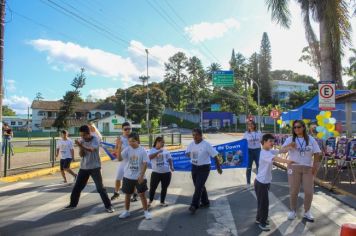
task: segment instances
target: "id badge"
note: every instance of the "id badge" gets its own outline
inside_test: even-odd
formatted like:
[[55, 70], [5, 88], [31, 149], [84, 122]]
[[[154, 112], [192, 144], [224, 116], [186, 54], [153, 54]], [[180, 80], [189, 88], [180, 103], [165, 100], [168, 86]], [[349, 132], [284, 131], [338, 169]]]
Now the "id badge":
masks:
[[305, 155], [305, 151], [300, 151], [300, 154], [303, 158]]

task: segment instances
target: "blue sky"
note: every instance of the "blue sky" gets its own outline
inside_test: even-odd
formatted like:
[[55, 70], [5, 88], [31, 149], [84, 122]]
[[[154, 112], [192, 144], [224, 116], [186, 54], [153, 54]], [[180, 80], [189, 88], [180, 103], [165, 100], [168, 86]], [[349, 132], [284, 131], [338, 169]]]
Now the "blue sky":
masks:
[[[74, 0], [7, 0], [5, 35], [5, 102], [19, 113], [25, 113], [37, 92], [41, 92], [46, 101], [60, 99], [67, 90], [71, 89], [70, 83], [82, 66], [86, 69], [87, 81], [82, 91], [83, 99], [90, 95], [96, 98], [104, 98], [115, 93], [117, 88], [130, 86], [138, 82], [138, 76], [146, 74], [146, 59], [145, 48], [149, 49], [149, 73], [152, 81], [162, 81], [164, 72], [163, 63], [176, 52], [183, 51], [190, 56], [198, 56], [206, 66], [213, 62], [218, 62], [227, 70], [232, 48], [248, 58], [253, 52], [258, 51], [263, 32], [267, 32], [271, 42], [272, 54], [272, 69], [290, 69], [302, 74], [315, 76], [315, 72], [305, 63], [298, 62], [303, 47], [307, 45], [299, 9], [295, 2], [291, 0], [292, 24], [291, 29], [284, 29], [272, 22], [263, 0], [145, 0]], [[92, 23], [88, 25], [77, 18], [72, 18], [70, 11], [85, 21]], [[354, 16], [351, 21], [354, 29], [356, 25]], [[64, 9], [65, 14], [59, 9]], [[353, 32], [353, 43], [355, 38]]]

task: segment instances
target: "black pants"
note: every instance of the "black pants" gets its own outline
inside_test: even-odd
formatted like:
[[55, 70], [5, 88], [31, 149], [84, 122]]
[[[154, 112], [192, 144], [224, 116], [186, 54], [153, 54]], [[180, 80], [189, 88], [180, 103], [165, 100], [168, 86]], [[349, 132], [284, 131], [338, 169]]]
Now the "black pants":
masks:
[[247, 184], [250, 184], [251, 174], [253, 161], [255, 162], [257, 171], [258, 171], [259, 163], [259, 157], [261, 150], [260, 148], [255, 148], [257, 149], [248, 149], [248, 163], [246, 171], [246, 176]]
[[200, 166], [192, 165], [192, 177], [195, 189], [191, 205], [197, 208], [199, 208], [200, 203], [205, 204], [209, 204], [209, 201], [207, 192], [205, 186], [205, 184], [209, 175], [210, 171], [210, 164], [206, 165], [202, 165]]
[[152, 172], [151, 174], [150, 185], [149, 196], [149, 200], [152, 202], [154, 198], [155, 192], [157, 188], [159, 183], [161, 182], [161, 191], [160, 202], [164, 204], [167, 192], [168, 187], [171, 181], [171, 172], [163, 173]]
[[269, 205], [269, 200], [268, 193], [270, 186], [270, 184], [265, 184], [261, 183], [255, 179], [254, 185], [257, 198], [257, 211], [256, 220], [260, 221], [262, 225], [263, 224], [266, 224], [266, 221], [268, 217]]
[[82, 190], [83, 190], [87, 183], [90, 176], [92, 177], [96, 186], [97, 191], [100, 195], [103, 202], [105, 206], [105, 208], [107, 208], [111, 206], [111, 202], [108, 196], [105, 188], [104, 188], [100, 168], [95, 168], [97, 169], [80, 169], [78, 173], [78, 174], [74, 187], [73, 187], [70, 199], [70, 205], [73, 206], [77, 206], [80, 196]]

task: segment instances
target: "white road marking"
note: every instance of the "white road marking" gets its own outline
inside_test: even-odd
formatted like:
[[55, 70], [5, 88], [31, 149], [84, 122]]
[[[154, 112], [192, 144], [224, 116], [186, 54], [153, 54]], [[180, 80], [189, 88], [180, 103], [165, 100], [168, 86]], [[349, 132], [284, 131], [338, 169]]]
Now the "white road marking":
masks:
[[158, 231], [163, 232], [169, 220], [171, 215], [175, 208], [179, 206], [180, 205], [175, 205], [176, 202], [182, 190], [181, 188], [168, 188], [168, 193], [166, 197], [166, 201], [169, 205], [166, 207], [162, 207], [158, 206], [157, 205], [158, 209], [153, 209], [151, 212], [152, 216], [152, 220], [142, 220], [138, 228], [138, 230]]
[[211, 195], [210, 200], [210, 204], [209, 212], [214, 216], [215, 220], [211, 222], [210, 223], [208, 219], [208, 225], [211, 227], [206, 231], [210, 235], [231, 235], [238, 236], [237, 231], [233, 215], [230, 206], [229, 202], [227, 198], [227, 193], [224, 191], [225, 192], [217, 196], [215, 195]]
[[33, 183], [29, 182], [19, 182], [17, 183], [16, 183], [9, 185], [0, 188], [0, 193], [1, 193], [5, 192], [19, 189], [29, 185]]
[[[70, 196], [70, 193], [68, 193], [45, 204], [35, 208], [29, 211], [14, 218], [13, 220], [22, 221], [36, 221], [68, 205]], [[95, 190], [95, 186], [93, 185], [87, 185], [87, 186], [81, 194], [81, 198], [93, 191]]]

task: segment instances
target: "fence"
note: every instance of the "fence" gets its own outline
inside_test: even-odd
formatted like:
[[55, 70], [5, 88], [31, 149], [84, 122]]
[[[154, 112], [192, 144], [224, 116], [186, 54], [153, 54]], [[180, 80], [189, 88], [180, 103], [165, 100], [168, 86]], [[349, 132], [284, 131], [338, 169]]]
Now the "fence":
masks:
[[[3, 158], [0, 158], [0, 169], [3, 177], [4, 176], [21, 173], [37, 169], [48, 167], [53, 167], [59, 164], [60, 159], [55, 156], [57, 141], [60, 139], [57, 137], [50, 137], [52, 138], [32, 139], [17, 141], [11, 141], [4, 138], [1, 152]], [[166, 145], [181, 145], [181, 133], [170, 133], [168, 134], [162, 134], [140, 135], [141, 145], [148, 147], [152, 147], [152, 144], [155, 138], [159, 136], [164, 136]], [[115, 143], [117, 136], [103, 136], [103, 141], [110, 143]], [[79, 150], [77, 146], [74, 147], [75, 153], [75, 159], [79, 160]], [[105, 152], [100, 148], [99, 154], [104, 157]], [[79, 137], [70, 137], [74, 140]]]

